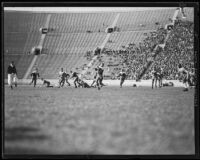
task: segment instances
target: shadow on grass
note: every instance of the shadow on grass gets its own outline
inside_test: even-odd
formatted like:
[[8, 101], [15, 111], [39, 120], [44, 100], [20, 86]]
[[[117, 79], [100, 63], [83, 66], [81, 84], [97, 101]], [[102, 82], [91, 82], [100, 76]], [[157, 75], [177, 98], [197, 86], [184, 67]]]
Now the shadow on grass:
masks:
[[6, 147], [4, 153], [5, 156], [9, 156], [20, 155], [28, 155], [26, 156], [31, 155], [46, 155], [50, 154], [45, 151], [42, 151], [38, 149], [28, 148], [22, 147], [16, 146], [18, 147]]
[[13, 141], [30, 140], [43, 140], [48, 139], [48, 136], [41, 134], [39, 134], [39, 130], [40, 131], [38, 128], [30, 127], [26, 127], [22, 126], [24, 127], [19, 127], [5, 128], [5, 141]]
[[22, 144], [27, 141], [31, 143], [31, 141], [36, 141], [40, 142], [44, 140], [48, 140], [49, 138], [48, 136], [40, 133], [40, 129], [38, 128], [31, 127], [27, 126], [18, 126], [20, 127], [5, 128], [4, 139], [4, 143], [7, 144], [11, 144], [5, 147], [4, 153], [7, 154], [42, 154], [46, 154], [41, 151], [34, 148], [34, 149], [22, 147], [19, 145], [15, 147], [11, 146], [9, 146], [13, 144], [11, 143], [19, 142]]
[[[50, 140], [50, 137], [46, 135], [40, 133], [40, 129], [38, 128], [31, 127], [27, 126], [26, 127], [22, 126], [19, 127], [5, 128], [5, 132], [4, 143], [8, 144], [4, 147], [4, 156], [6, 157], [22, 156], [28, 156], [28, 157], [40, 155], [87, 155], [89, 154], [92, 155], [96, 153], [92, 152], [86, 152], [79, 150], [67, 150], [61, 153], [56, 153], [57, 151], [50, 150], [47, 148], [41, 149], [41, 147], [37, 147], [37, 144], [36, 146], [31, 144], [33, 141], [34, 143], [38, 141], [38, 145], [42, 142], [40, 141], [49, 140]], [[27, 142], [31, 145], [26, 147], [22, 146], [24, 142]], [[14, 143], [14, 147], [13, 145]]]

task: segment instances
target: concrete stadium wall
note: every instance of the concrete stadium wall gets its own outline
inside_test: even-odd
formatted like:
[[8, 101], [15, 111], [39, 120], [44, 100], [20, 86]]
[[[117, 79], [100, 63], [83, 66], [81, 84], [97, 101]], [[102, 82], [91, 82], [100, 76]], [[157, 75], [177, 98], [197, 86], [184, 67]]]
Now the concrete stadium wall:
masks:
[[[146, 86], [150, 87], [152, 85], [152, 81], [150, 80], [142, 80], [139, 82], [134, 81], [136, 80], [125, 80], [124, 84], [122, 85], [125, 86], [133, 86], [133, 84], [136, 84], [137, 87], [142, 86]], [[103, 83], [108, 86], [119, 86], [120, 82], [120, 80], [104, 80]], [[173, 82], [175, 88], [176, 87], [182, 87], [184, 86], [182, 82], [179, 82], [179, 80], [165, 80], [162, 82]], [[19, 79], [18, 82], [19, 85], [28, 85], [31, 81], [31, 79]], [[58, 86], [58, 79], [45, 79], [51, 82], [54, 86]], [[43, 84], [42, 83], [42, 82], [39, 78], [37, 81], [38, 86], [39, 85]], [[92, 82], [92, 80], [83, 80], [86, 82], [90, 85]], [[7, 84], [7, 79], [5, 79], [4, 84], [7, 85], [8, 83]], [[69, 80], [70, 83], [73, 84], [73, 80]]]

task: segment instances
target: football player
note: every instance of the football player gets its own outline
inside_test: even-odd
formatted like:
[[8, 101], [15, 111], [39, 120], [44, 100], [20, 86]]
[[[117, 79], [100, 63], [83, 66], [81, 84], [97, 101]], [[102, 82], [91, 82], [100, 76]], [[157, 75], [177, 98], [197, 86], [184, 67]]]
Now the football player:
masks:
[[120, 77], [120, 88], [122, 88], [122, 86], [125, 80], [127, 75], [126, 76], [126, 72], [122, 69], [118, 76], [116, 77]]
[[155, 84], [156, 89], [157, 87], [158, 73], [156, 68], [154, 65], [152, 72], [151, 71], [152, 79], [152, 90], [154, 87], [154, 82]]
[[35, 87], [37, 82], [37, 78], [41, 77], [40, 76], [38, 70], [38, 68], [36, 68], [31, 74], [32, 80], [29, 85], [32, 85], [30, 84], [34, 83], [34, 87]]
[[43, 78], [40, 79], [43, 81], [43, 85], [45, 85], [47, 87], [53, 87], [53, 86], [49, 84], [51, 83]]
[[76, 72], [70, 71], [71, 75], [72, 76], [69, 78], [74, 78], [74, 85], [76, 89], [79, 84], [79, 80], [78, 73]]
[[180, 64], [179, 63], [178, 68], [179, 79], [182, 79], [184, 86], [184, 90], [182, 91], [188, 91], [188, 89], [190, 81], [190, 75], [188, 71]]

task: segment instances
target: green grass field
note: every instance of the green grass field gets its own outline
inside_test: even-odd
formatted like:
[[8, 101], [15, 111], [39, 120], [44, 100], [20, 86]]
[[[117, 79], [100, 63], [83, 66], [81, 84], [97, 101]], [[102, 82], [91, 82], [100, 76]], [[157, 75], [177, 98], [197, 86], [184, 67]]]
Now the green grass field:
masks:
[[153, 90], [149, 87], [126, 87], [122, 88], [116, 87], [104, 87], [99, 92], [96, 88], [86, 89], [80, 88], [76, 89], [72, 87], [68, 88], [35, 88], [28, 86], [19, 86], [13, 90], [5, 86], [5, 103], [4, 107], [5, 113], [5, 153], [30, 154], [123, 154], [129, 154], [133, 155], [144, 154], [195, 154], [194, 137], [194, 88], [184, 93], [181, 88], [169, 87]]

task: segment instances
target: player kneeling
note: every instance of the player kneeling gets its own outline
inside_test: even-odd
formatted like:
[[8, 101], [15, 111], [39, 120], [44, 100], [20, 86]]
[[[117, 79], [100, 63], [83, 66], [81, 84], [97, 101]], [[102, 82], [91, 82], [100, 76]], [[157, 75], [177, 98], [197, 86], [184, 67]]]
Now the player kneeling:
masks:
[[54, 86], [50, 85], [50, 82], [42, 78], [41, 79], [43, 82], [43, 86], [49, 87], [53, 87]]
[[80, 79], [79, 78], [79, 82], [78, 87], [87, 88], [91, 88], [91, 86], [87, 84], [87, 83]]

